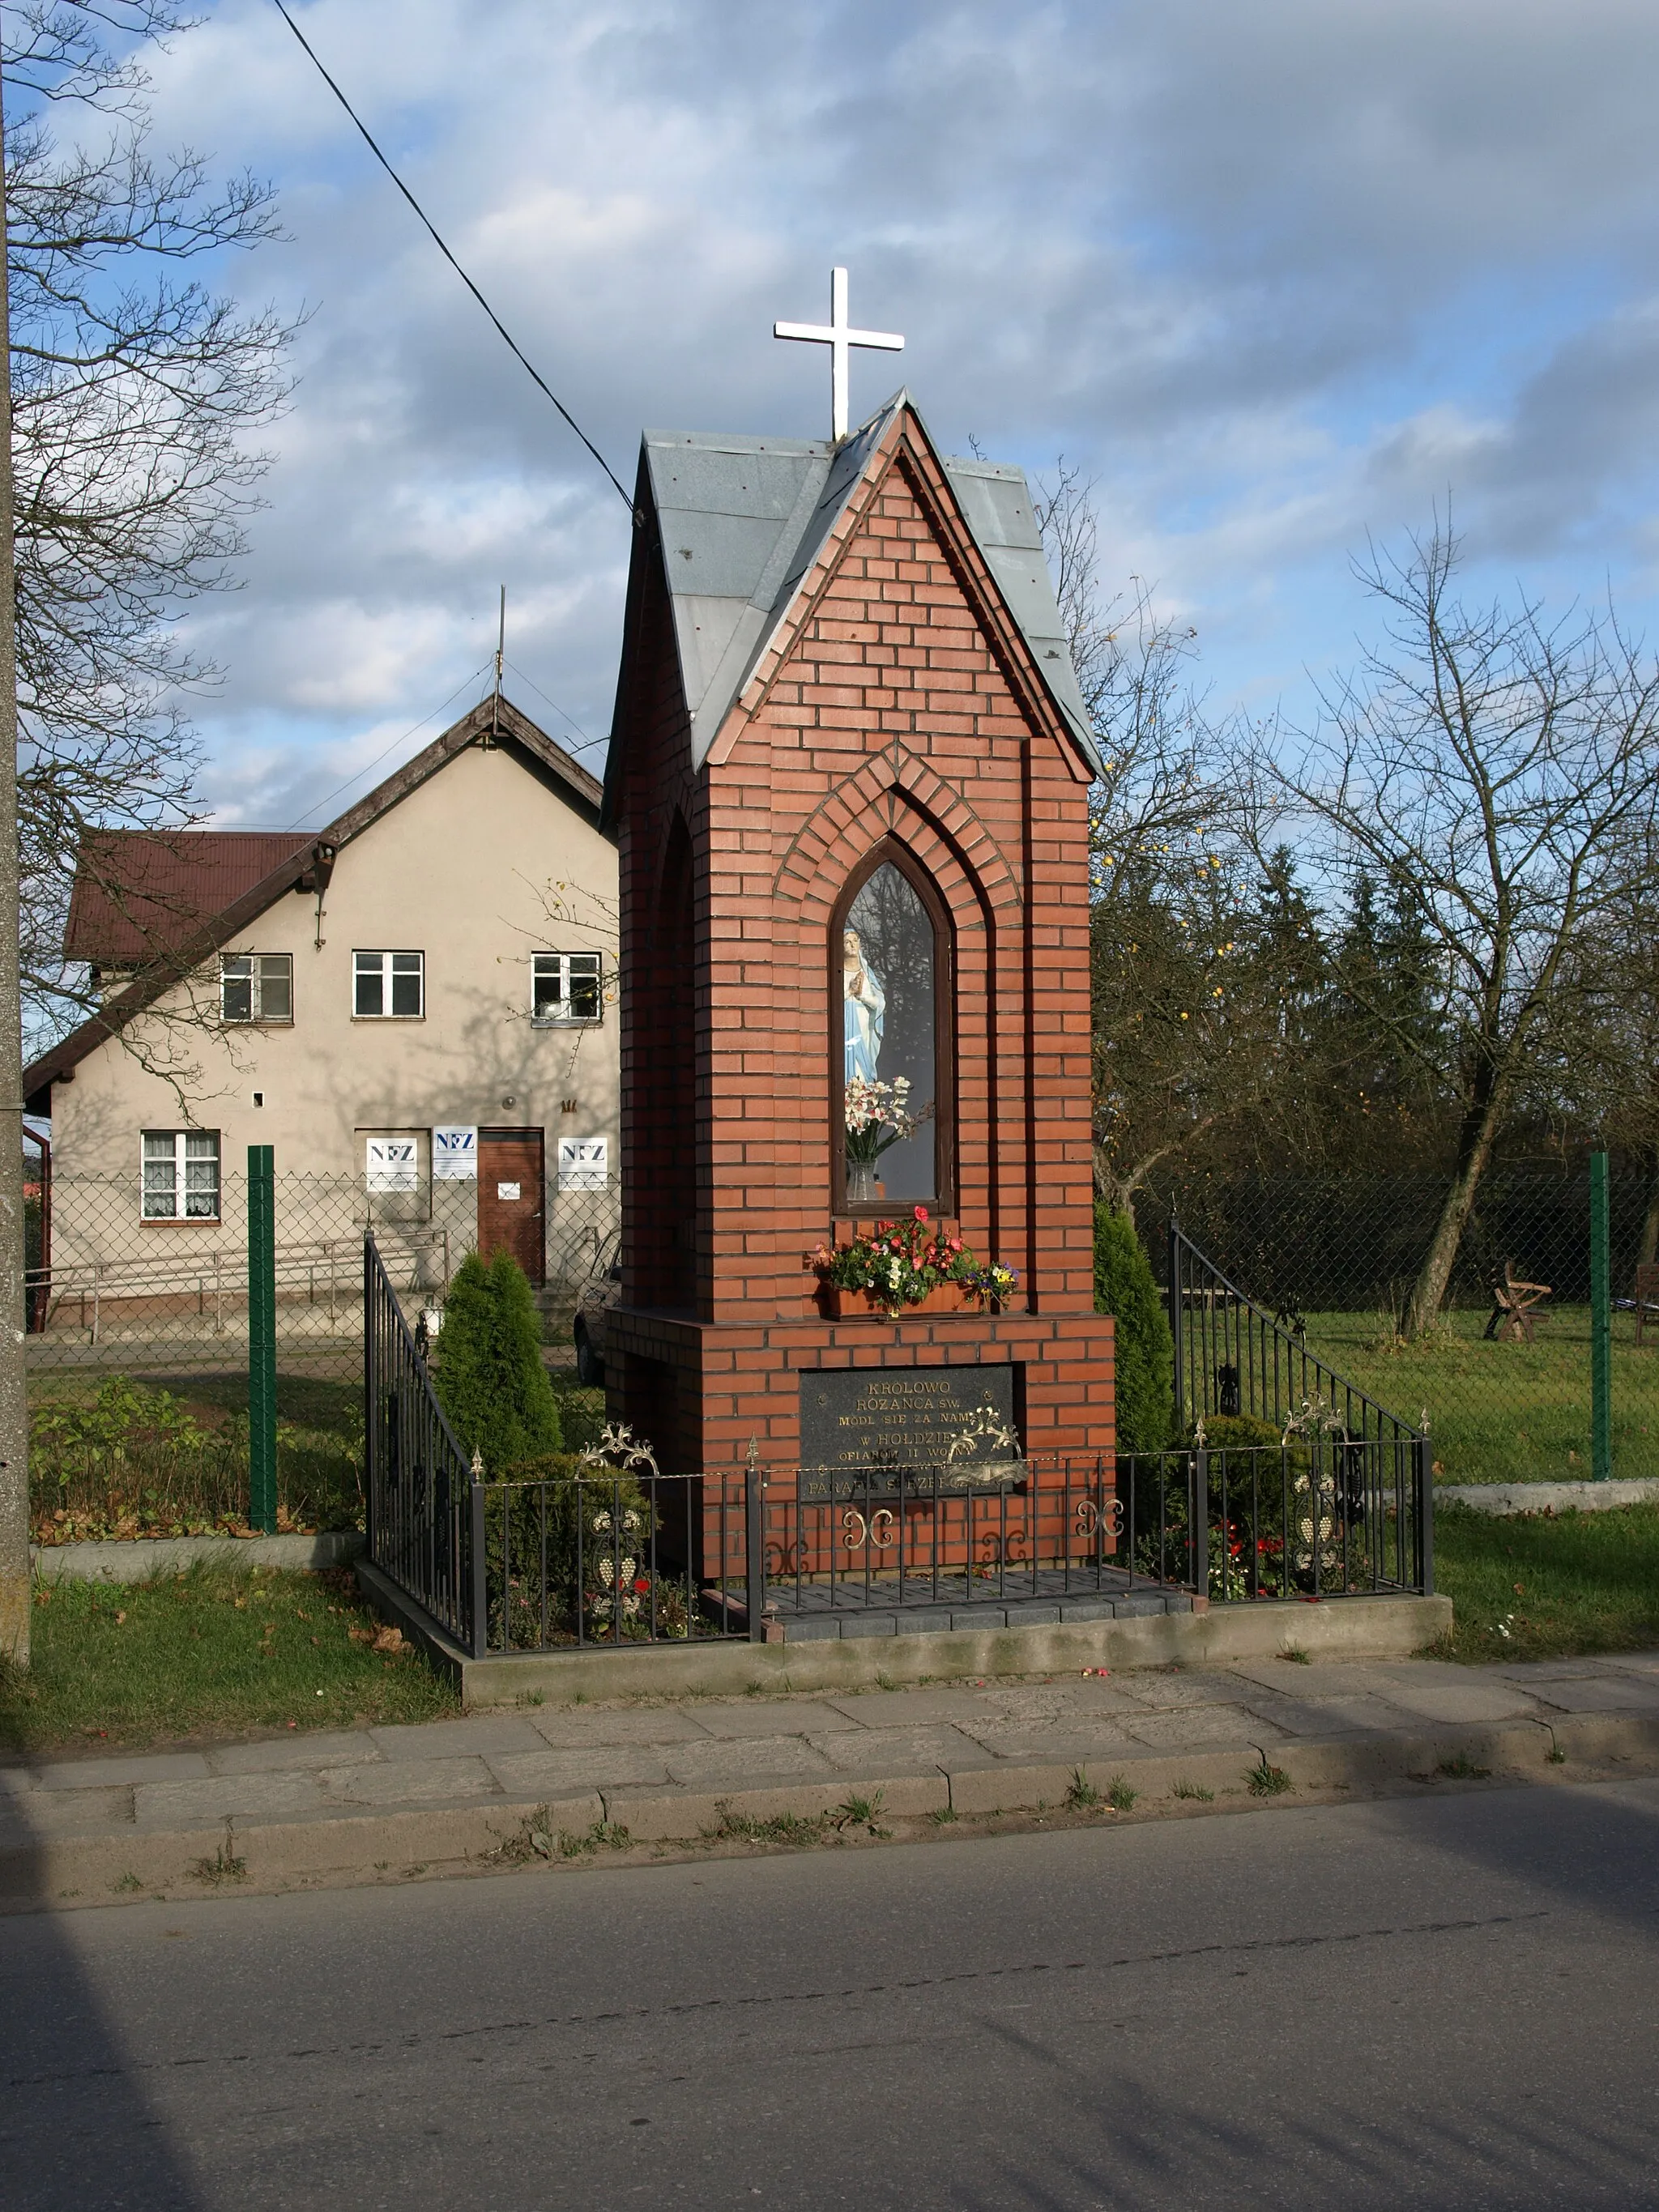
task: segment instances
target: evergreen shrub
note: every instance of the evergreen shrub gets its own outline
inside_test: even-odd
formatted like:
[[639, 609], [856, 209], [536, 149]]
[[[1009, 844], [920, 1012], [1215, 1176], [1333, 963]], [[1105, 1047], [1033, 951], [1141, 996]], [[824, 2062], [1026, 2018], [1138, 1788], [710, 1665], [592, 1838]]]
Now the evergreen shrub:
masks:
[[1096, 1202], [1093, 1249], [1095, 1310], [1113, 1316], [1115, 1322], [1116, 1447], [1121, 1453], [1161, 1450], [1169, 1445], [1172, 1422], [1173, 1345], [1163, 1302], [1145, 1253], [1130, 1220], [1103, 1201]]
[[540, 1319], [527, 1277], [508, 1254], [501, 1250], [486, 1264], [477, 1253], [468, 1254], [451, 1283], [433, 1367], [434, 1389], [463, 1448], [481, 1454], [485, 1474], [497, 1479], [514, 1472], [516, 1463], [558, 1451], [563, 1443], [557, 1402], [542, 1360]]

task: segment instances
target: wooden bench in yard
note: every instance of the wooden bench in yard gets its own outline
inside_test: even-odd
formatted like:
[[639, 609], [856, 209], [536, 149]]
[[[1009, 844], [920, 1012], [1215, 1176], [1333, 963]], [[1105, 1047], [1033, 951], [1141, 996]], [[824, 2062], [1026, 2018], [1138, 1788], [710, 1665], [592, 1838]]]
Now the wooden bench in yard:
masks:
[[1659, 1263], [1645, 1262], [1638, 1264], [1635, 1271], [1634, 1299], [1636, 1325], [1635, 1340], [1638, 1344], [1644, 1342], [1645, 1321], [1650, 1316], [1659, 1326]]
[[1506, 1260], [1502, 1279], [1492, 1285], [1493, 1308], [1484, 1333], [1486, 1339], [1510, 1342], [1534, 1341], [1535, 1310], [1551, 1293], [1552, 1286], [1520, 1280], [1515, 1275], [1513, 1260]]

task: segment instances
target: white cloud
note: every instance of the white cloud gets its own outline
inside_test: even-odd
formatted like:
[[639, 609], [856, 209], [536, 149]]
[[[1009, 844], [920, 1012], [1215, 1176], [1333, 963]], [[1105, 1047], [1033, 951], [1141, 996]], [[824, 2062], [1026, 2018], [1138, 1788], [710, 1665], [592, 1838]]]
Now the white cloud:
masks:
[[[526, 349], [629, 484], [643, 423], [817, 434], [827, 374], [813, 351], [771, 343], [772, 318], [819, 313], [831, 259], [850, 264], [856, 316], [907, 333], [905, 357], [857, 363], [854, 401], [873, 405], [901, 369], [940, 437], [1043, 467], [1061, 449], [1097, 475], [1105, 544], [1197, 622], [1222, 689], [1255, 698], [1348, 649], [1356, 611], [1346, 551], [1416, 523], [1449, 493], [1476, 549], [1566, 591], [1613, 574], [1651, 592], [1659, 232], [1659, 16], [1635, 0], [1279, 0], [1000, 5], [990, 0], [828, 0], [814, 9], [745, 0], [313, 0], [302, 25]], [[592, 732], [608, 723], [629, 537], [623, 505], [500, 344], [264, 0], [223, 0], [158, 68], [158, 128], [275, 177], [292, 239], [223, 272], [247, 297], [313, 305], [243, 592], [191, 617], [229, 674], [200, 717], [224, 805], [296, 805], [324, 790], [489, 658], [498, 584], [509, 586], [509, 655]]]

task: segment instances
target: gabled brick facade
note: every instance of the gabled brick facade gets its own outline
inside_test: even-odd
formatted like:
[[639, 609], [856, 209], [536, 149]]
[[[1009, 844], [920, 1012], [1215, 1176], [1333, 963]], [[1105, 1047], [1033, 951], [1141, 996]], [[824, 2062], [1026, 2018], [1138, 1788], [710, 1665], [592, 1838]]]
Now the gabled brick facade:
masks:
[[[661, 535], [645, 470], [607, 801], [620, 838], [624, 1291], [609, 1333], [611, 1411], [653, 1442], [665, 1470], [739, 1466], [751, 1437], [773, 1465], [797, 1459], [799, 1376], [808, 1369], [1011, 1362], [1027, 1452], [1113, 1452], [1112, 1324], [1092, 1309], [1087, 793], [1091, 772], [921, 424], [899, 404], [698, 766], [666, 573], [680, 551]], [[1003, 1313], [827, 1320], [803, 1255], [853, 1223], [831, 1218], [831, 914], [850, 873], [883, 839], [898, 840], [931, 879], [950, 917], [955, 1013], [956, 1221], [975, 1252], [1018, 1268], [1021, 1291]]]

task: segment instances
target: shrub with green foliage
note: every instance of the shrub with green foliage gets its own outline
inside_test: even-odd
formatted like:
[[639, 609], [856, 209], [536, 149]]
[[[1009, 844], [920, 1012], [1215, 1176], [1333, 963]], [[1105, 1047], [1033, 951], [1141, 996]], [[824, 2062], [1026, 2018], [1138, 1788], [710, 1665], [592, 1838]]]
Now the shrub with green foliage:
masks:
[[487, 1264], [475, 1253], [467, 1255], [451, 1283], [433, 1367], [434, 1388], [463, 1448], [480, 1453], [486, 1474], [495, 1478], [509, 1473], [517, 1463], [560, 1450], [562, 1438], [557, 1403], [542, 1360], [540, 1320], [528, 1279], [510, 1255], [501, 1250]]
[[1121, 1452], [1159, 1450], [1168, 1446], [1172, 1419], [1173, 1345], [1163, 1302], [1145, 1253], [1131, 1222], [1104, 1202], [1096, 1202], [1093, 1249], [1094, 1293], [1096, 1311], [1115, 1317], [1116, 1448]]

